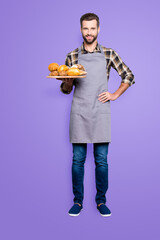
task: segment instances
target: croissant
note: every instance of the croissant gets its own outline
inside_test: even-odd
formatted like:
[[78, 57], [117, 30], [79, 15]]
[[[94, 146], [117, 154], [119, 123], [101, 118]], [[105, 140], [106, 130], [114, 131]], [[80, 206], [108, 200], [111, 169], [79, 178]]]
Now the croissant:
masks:
[[70, 76], [76, 76], [80, 75], [80, 70], [79, 69], [75, 67], [76, 68], [73, 67], [71, 68], [67, 71], [67, 75]]

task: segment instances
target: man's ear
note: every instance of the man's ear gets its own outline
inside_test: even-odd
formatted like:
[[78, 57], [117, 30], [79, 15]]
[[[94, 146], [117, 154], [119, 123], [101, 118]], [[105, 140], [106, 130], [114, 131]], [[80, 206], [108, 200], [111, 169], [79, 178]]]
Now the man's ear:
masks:
[[82, 28], [80, 26], [80, 31], [82, 34]]
[[98, 34], [100, 30], [100, 25], [98, 28]]

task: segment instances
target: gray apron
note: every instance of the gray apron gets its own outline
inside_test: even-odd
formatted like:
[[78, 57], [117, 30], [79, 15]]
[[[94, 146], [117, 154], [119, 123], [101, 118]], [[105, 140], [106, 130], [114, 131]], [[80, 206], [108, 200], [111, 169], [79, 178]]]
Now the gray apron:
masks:
[[81, 54], [81, 47], [79, 47], [78, 52], [78, 63], [83, 65], [88, 75], [84, 78], [79, 79], [75, 79], [75, 84], [70, 115], [70, 123], [69, 127], [70, 143], [90, 143], [107, 142], [111, 142], [111, 118], [110, 101], [103, 103], [98, 100], [98, 95], [103, 92], [108, 90], [108, 83], [106, 71], [106, 61], [104, 53], [100, 44], [99, 46], [102, 53], [92, 52], [94, 53]]

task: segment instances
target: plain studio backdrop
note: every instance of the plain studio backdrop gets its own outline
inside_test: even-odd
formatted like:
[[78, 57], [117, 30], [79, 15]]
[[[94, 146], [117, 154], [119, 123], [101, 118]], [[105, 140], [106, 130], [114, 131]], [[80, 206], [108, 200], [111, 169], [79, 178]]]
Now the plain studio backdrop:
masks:
[[[160, 211], [160, 195], [159, 188], [160, 176], [159, 172], [160, 166], [159, 127], [160, 117], [159, 90], [160, 86], [159, 71], [160, 40], [159, 23], [159, 15], [160, 5], [159, 1], [133, 1], [121, 0], [107, 1], [103, 0], [95, 1], [54, 1], [48, 0], [10, 1], [2, 1], [0, 10], [1, 38], [0, 50], [1, 55], [0, 114], [0, 194], [0, 240], [20, 240], [83, 239], [105, 239], [114, 240], [121, 239], [126, 240], [131, 239], [160, 240], [160, 234], [158, 226]], [[84, 187], [84, 209], [78, 218], [69, 217], [68, 212], [73, 203], [72, 182], [71, 178], [72, 146], [69, 140], [69, 123], [70, 111], [73, 93], [65, 96], [60, 90], [61, 81], [54, 79], [47, 79], [48, 72], [48, 65], [53, 62], [64, 64], [66, 54], [82, 44], [82, 39], [80, 31], [80, 16], [88, 12], [96, 13], [100, 19], [100, 32], [97, 41], [104, 46], [115, 50], [126, 64], [132, 71], [135, 77], [135, 84], [131, 87], [115, 101], [111, 102], [111, 125], [112, 141], [109, 147], [108, 161], [109, 165], [109, 188], [107, 194], [107, 206], [112, 210], [112, 216], [107, 218], [101, 217], [96, 208], [95, 197], [96, 192], [95, 183], [95, 169], [92, 144], [88, 144], [85, 168]], [[120, 86], [121, 78], [112, 67], [109, 82], [109, 91], [114, 92]]]

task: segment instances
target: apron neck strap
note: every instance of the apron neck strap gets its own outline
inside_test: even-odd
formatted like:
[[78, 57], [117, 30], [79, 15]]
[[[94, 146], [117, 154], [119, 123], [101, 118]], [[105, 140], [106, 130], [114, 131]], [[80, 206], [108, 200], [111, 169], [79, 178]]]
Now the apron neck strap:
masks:
[[81, 45], [78, 49], [78, 54], [81, 54]]
[[[102, 54], [104, 54], [104, 52], [100, 44], [98, 44], [98, 46], [100, 49]], [[81, 54], [81, 50], [82, 44], [78, 49], [78, 54]]]

